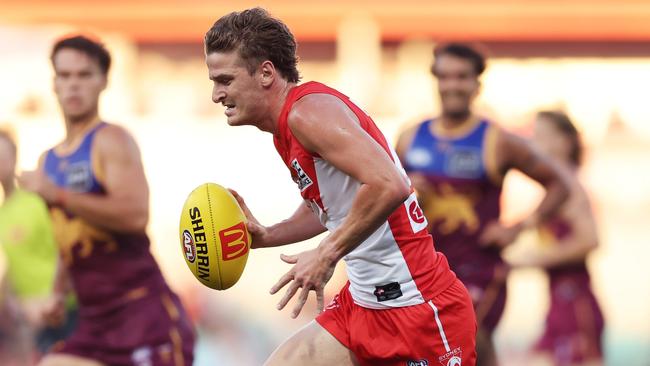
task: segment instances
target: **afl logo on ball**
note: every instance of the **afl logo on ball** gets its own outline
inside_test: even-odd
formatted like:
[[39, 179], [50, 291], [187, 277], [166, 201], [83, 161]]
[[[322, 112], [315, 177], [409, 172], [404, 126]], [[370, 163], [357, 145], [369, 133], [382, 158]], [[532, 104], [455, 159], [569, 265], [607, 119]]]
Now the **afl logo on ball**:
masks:
[[193, 238], [191, 234], [188, 230], [184, 230], [183, 232], [183, 236], [184, 252], [186, 258], [190, 263], [194, 263], [194, 262], [196, 258], [196, 247]]

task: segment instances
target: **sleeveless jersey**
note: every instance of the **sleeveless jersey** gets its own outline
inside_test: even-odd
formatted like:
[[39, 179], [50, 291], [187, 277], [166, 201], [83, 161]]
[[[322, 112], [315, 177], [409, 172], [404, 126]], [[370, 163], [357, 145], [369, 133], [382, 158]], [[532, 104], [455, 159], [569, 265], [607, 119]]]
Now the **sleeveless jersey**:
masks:
[[[350, 284], [349, 289], [355, 303], [368, 308], [378, 309], [409, 306], [423, 303], [449, 287], [455, 279], [443, 255], [435, 251], [432, 238], [427, 231], [427, 222], [413, 192], [404, 203], [397, 208], [379, 228], [357, 247], [344, 257]], [[405, 172], [383, 135], [369, 116], [338, 91], [316, 82], [309, 82], [293, 88], [289, 93], [278, 121], [278, 130], [274, 138], [276, 148], [297, 184], [303, 198], [329, 231], [335, 231], [345, 220], [361, 185], [359, 181], [341, 171], [317, 154], [307, 151], [292, 133], [286, 121], [294, 103], [306, 95], [315, 93], [332, 95], [340, 99], [355, 114], [361, 126], [387, 154], [407, 180]]]
[[[150, 241], [145, 233], [118, 233], [94, 226], [60, 207], [52, 206], [50, 210], [54, 226], [55, 236], [58, 243], [63, 261], [71, 277], [82, 313], [86, 315], [100, 314], [125, 304], [135, 299], [158, 294], [167, 288], [161, 273], [149, 250]], [[52, 148], [47, 152], [44, 165], [45, 173], [56, 185], [72, 192], [99, 195], [105, 195], [105, 189], [98, 180], [91, 159], [92, 146], [96, 133], [108, 124], [102, 122], [87, 133], [80, 145], [75, 151], [64, 156], [59, 155]]]
[[494, 266], [502, 262], [498, 249], [479, 247], [478, 239], [486, 224], [499, 219], [500, 207], [501, 184], [491, 174], [489, 159], [493, 159], [494, 148], [493, 144], [496, 128], [486, 120], [479, 120], [468, 126], [462, 134], [449, 135], [435, 132], [437, 120], [426, 120], [420, 124], [410, 145], [403, 156], [405, 171], [422, 174], [429, 184], [430, 191], [421, 203], [425, 214], [430, 222], [430, 229], [439, 250], [447, 256], [451, 267], [462, 280], [479, 277], [492, 277]]
[[[547, 272], [552, 285], [559, 279], [570, 277], [584, 285], [588, 286], [590, 282], [590, 278], [585, 260], [583, 261], [567, 264], [547, 269]], [[561, 218], [552, 218], [543, 224], [540, 230], [540, 235], [542, 240], [542, 244], [548, 246], [558, 245], [562, 240], [571, 235], [572, 231], [570, 223]]]

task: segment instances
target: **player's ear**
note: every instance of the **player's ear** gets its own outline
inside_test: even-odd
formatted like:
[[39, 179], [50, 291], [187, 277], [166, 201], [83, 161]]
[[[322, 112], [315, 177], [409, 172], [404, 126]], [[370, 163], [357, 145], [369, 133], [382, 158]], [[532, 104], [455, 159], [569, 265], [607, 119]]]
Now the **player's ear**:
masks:
[[482, 85], [481, 81], [477, 79], [476, 81], [476, 85], [475, 90], [473, 94], [474, 96], [478, 96], [479, 92], [480, 93], [482, 86]]
[[108, 77], [105, 73], [103, 76], [103, 77], [101, 89], [103, 92], [106, 88], [108, 83]]
[[265, 61], [260, 64], [261, 79], [261, 83], [263, 87], [267, 87], [272, 84], [276, 75], [276, 71], [274, 66], [272, 62], [268, 60]]

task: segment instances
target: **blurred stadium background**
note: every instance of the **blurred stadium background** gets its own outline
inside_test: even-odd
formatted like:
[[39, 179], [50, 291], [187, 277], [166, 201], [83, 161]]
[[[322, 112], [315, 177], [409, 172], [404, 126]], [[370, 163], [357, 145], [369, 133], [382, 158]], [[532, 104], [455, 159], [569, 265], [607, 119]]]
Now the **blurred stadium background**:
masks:
[[[248, 128], [228, 129], [221, 107], [210, 103], [211, 87], [203, 60], [202, 36], [217, 18], [231, 11], [261, 5], [286, 22], [298, 38], [302, 80], [319, 80], [345, 92], [367, 110], [391, 140], [407, 124], [438, 111], [434, 81], [428, 71], [435, 42], [450, 40], [480, 42], [490, 57], [478, 103], [481, 112], [511, 129], [528, 135], [533, 112], [541, 108], [564, 108], [581, 128], [588, 154], [581, 176], [594, 201], [602, 243], [589, 262], [595, 290], [606, 315], [606, 365], [650, 365], [650, 117], [647, 89], [650, 85], [650, 3], [646, 0], [491, 0], [312, 1], [98, 0], [1, 0], [0, 7], [0, 124], [13, 126], [20, 140], [19, 168], [26, 170], [35, 168], [39, 154], [61, 139], [65, 130], [52, 90], [52, 72], [48, 57], [53, 40], [67, 33], [88, 32], [101, 38], [115, 57], [109, 88], [103, 96], [101, 113], [106, 120], [124, 125], [135, 134], [141, 148], [151, 190], [151, 219], [149, 230], [153, 240], [153, 250], [171, 286], [181, 294], [200, 330], [196, 365], [258, 365], [279, 342], [314, 316], [314, 304], [297, 320], [291, 320], [288, 312], [274, 310], [279, 297], [268, 295], [268, 290], [289, 267], [279, 261], [279, 253], [294, 253], [317, 244], [313, 241], [291, 247], [252, 252], [241, 281], [232, 289], [220, 293], [200, 286], [184, 265], [178, 247], [178, 215], [188, 191], [209, 180], [239, 190], [262, 222], [269, 225], [290, 215], [301, 200], [273, 147], [271, 137]], [[541, 332], [548, 300], [545, 276], [538, 270], [515, 271], [510, 278], [507, 309], [495, 337], [503, 365], [523, 365], [526, 350]], [[514, 173], [507, 178], [504, 203], [506, 220], [513, 220], [529, 212], [539, 197], [538, 187]], [[330, 297], [338, 290], [345, 277], [341, 267], [328, 286]], [[532, 234], [522, 236], [520, 245], [530, 245]]]

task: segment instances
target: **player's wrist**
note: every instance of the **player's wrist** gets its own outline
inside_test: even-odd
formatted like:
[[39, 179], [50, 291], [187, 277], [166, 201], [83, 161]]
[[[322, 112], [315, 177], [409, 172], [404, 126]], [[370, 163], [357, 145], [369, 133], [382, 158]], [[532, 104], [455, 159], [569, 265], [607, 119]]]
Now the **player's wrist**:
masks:
[[519, 226], [521, 231], [529, 229], [533, 229], [537, 227], [539, 224], [539, 217], [537, 214], [533, 214], [528, 217], [524, 220], [520, 222]]
[[325, 240], [317, 247], [319, 259], [331, 267], [335, 266], [337, 262], [341, 259], [343, 255], [337, 252], [335, 244], [326, 240]]
[[68, 199], [68, 191], [62, 188], [57, 187], [55, 190], [54, 197], [52, 200], [52, 203], [57, 206], [64, 207], [66, 206]]

